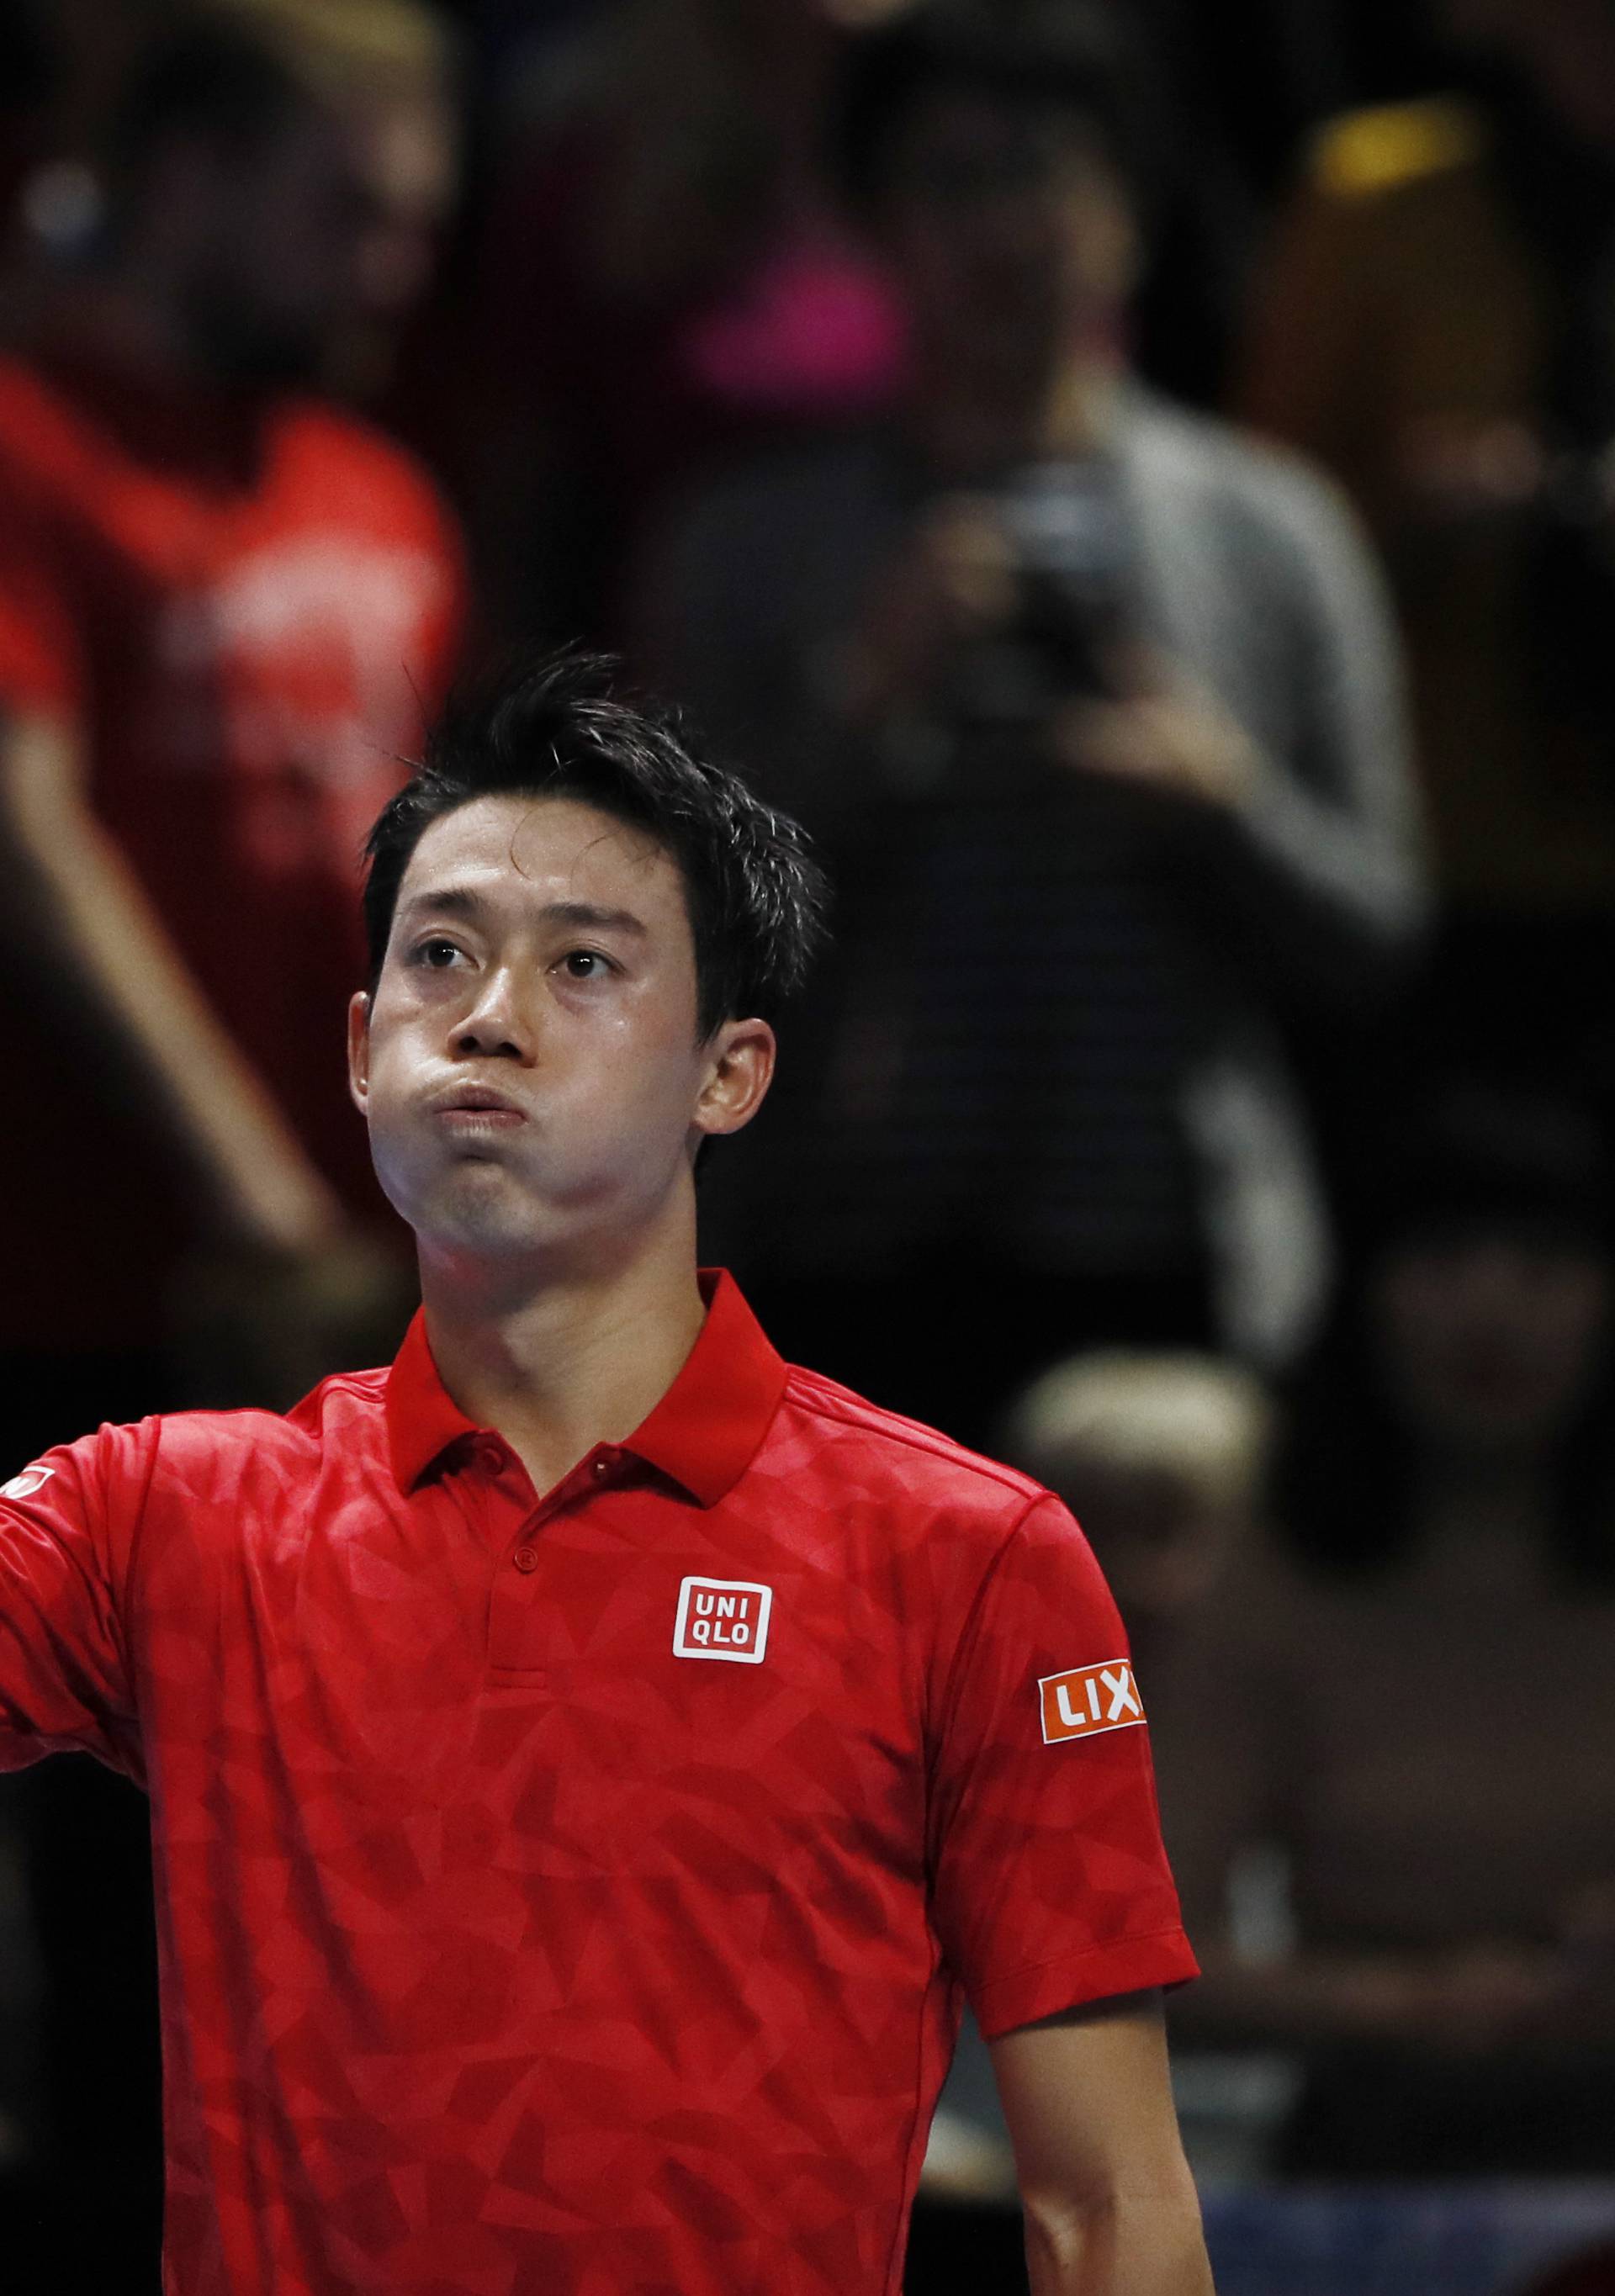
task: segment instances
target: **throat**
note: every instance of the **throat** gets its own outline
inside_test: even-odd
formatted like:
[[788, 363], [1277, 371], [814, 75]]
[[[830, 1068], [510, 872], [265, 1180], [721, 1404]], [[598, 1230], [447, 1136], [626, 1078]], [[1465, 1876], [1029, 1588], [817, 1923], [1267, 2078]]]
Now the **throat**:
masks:
[[598, 1444], [622, 1442], [641, 1425], [676, 1380], [700, 1334], [706, 1310], [692, 1264], [676, 1283], [650, 1286], [556, 1288], [513, 1310], [491, 1316], [466, 1311], [464, 1301], [434, 1298], [434, 1286], [423, 1282], [428, 1334], [439, 1376], [456, 1406], [476, 1424], [496, 1431], [521, 1460], [539, 1494], [553, 1489]]

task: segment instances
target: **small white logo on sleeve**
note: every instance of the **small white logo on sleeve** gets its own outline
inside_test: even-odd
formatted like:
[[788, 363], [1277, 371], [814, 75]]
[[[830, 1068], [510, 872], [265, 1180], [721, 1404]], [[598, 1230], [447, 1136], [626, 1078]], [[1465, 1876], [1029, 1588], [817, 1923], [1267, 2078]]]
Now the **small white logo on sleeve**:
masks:
[[1048, 1743], [1144, 1724], [1145, 1718], [1129, 1663], [1119, 1660], [1085, 1667], [1039, 1679], [1044, 1742]]
[[688, 1576], [681, 1583], [673, 1643], [674, 1655], [751, 1664], [761, 1663], [765, 1654], [773, 1592], [766, 1586], [746, 1582], [730, 1582]]
[[54, 1473], [56, 1470], [48, 1466], [29, 1466], [0, 1487], [0, 1499], [21, 1500], [34, 1496]]

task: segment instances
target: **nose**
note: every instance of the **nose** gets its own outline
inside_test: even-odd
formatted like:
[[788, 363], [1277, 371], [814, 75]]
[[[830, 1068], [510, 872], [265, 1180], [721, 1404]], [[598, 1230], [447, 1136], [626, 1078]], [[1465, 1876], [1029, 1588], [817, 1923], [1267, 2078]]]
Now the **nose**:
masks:
[[468, 1010], [455, 1016], [451, 1028], [451, 1046], [457, 1057], [512, 1058], [524, 1064], [530, 1063], [537, 1051], [537, 1033], [533, 1018], [512, 967], [497, 964], [479, 978], [479, 993]]

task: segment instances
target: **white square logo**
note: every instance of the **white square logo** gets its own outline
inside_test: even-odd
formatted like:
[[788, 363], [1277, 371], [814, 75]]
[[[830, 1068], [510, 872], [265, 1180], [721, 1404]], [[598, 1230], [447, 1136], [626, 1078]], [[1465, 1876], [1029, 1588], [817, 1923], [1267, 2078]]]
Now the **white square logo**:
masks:
[[761, 1663], [765, 1655], [773, 1591], [764, 1585], [686, 1576], [681, 1583], [673, 1643], [675, 1655], [751, 1664]]

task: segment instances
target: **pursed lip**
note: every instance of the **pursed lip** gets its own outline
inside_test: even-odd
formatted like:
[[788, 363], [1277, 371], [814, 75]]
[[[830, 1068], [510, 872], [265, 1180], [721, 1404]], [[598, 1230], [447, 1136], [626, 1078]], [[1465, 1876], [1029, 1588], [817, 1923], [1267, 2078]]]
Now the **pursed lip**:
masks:
[[520, 1120], [525, 1120], [528, 1112], [514, 1098], [490, 1086], [471, 1084], [462, 1084], [447, 1088], [431, 1098], [428, 1104], [430, 1112], [437, 1115], [473, 1114], [502, 1116]]

